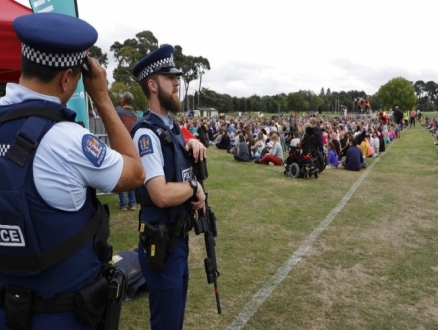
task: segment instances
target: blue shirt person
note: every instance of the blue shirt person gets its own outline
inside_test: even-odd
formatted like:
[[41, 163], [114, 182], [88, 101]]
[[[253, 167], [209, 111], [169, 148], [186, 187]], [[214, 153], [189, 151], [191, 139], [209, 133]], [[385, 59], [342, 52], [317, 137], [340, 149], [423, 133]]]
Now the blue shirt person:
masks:
[[[134, 126], [132, 133], [134, 143], [137, 147], [147, 175], [145, 185], [139, 189], [141, 209], [139, 226], [140, 230], [139, 259], [148, 290], [151, 329], [182, 329], [184, 317], [188, 285], [188, 225], [187, 220], [193, 209], [205, 209], [205, 196], [202, 186], [192, 177], [192, 160], [204, 161], [206, 150], [204, 145], [194, 138], [185, 143], [178, 125], [171, 115], [181, 111], [181, 105], [178, 97], [179, 77], [183, 73], [175, 67], [173, 60], [174, 48], [168, 44], [145, 56], [134, 68], [133, 73], [138, 80], [149, 101], [150, 112]], [[169, 244], [161, 244], [163, 235], [169, 238]]]
[[[86, 287], [95, 289], [94, 283], [102, 283], [101, 270], [110, 257], [107, 241], [109, 230], [108, 214], [96, 197], [96, 189], [106, 192], [134, 189], [144, 181], [145, 173], [130, 137], [117, 115], [108, 95], [105, 70], [93, 59], [87, 57], [86, 50], [97, 41], [97, 31], [86, 22], [74, 17], [52, 13], [40, 13], [18, 17], [13, 23], [14, 30], [22, 43], [22, 71], [19, 84], [9, 83], [6, 88], [6, 95], [0, 99], [0, 174], [0, 228], [9, 232], [8, 236], [3, 235], [0, 247], [0, 285], [2, 304], [0, 311], [0, 328], [19, 329], [95, 329], [102, 316], [89, 320], [85, 312], [79, 315], [75, 303], [75, 296]], [[112, 145], [109, 149], [100, 139], [85, 128], [74, 122], [76, 114], [65, 106], [75, 90], [81, 75], [83, 71], [84, 86], [100, 113]], [[23, 308], [17, 314], [11, 304], [19, 303]], [[100, 294], [93, 293], [93, 298], [101, 298]], [[78, 240], [83, 233], [86, 239]]]

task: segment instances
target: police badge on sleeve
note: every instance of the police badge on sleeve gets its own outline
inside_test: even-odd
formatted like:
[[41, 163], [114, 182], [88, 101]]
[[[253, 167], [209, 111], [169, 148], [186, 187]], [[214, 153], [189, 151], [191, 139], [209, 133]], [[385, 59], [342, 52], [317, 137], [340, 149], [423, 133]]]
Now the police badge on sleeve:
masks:
[[89, 134], [84, 134], [82, 141], [82, 147], [84, 155], [90, 160], [95, 167], [100, 167], [105, 159], [106, 151], [106, 145], [96, 136]]
[[138, 148], [140, 156], [141, 157], [148, 154], [152, 154], [153, 152], [153, 147], [151, 139], [149, 135], [145, 134], [141, 136], [140, 137], [138, 141]]

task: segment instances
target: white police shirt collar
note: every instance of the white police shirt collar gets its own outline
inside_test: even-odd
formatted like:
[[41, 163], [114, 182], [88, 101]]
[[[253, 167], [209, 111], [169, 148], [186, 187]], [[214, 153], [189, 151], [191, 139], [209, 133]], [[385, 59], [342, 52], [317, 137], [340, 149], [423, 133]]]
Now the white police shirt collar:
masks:
[[45, 95], [31, 90], [21, 85], [14, 83], [8, 83], [6, 86], [6, 95], [0, 99], [0, 106], [9, 105], [15, 104], [30, 100], [42, 100], [49, 101], [60, 104], [61, 102], [59, 98], [54, 96]]
[[173, 117], [168, 114], [167, 116], [164, 116], [157, 113], [150, 109], [148, 109], [161, 119], [164, 124], [171, 129], [173, 128]]

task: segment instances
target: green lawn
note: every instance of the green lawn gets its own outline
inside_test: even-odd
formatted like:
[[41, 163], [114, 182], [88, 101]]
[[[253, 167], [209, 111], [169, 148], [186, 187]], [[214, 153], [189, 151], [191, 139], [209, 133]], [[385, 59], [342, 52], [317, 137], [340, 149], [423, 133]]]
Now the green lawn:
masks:
[[[216, 241], [222, 314], [217, 314], [213, 286], [207, 284], [203, 263], [205, 252], [203, 237], [198, 237], [191, 233], [190, 280], [186, 314], [185, 329], [224, 329], [235, 322], [245, 320], [244, 329], [438, 329], [438, 268], [437, 188], [438, 160], [437, 149], [431, 136], [425, 128], [418, 125], [414, 128], [405, 129], [400, 138], [386, 146], [389, 150], [381, 157], [368, 159], [369, 169], [354, 173], [341, 169], [327, 169], [316, 179], [294, 179], [283, 176], [283, 167], [233, 162], [233, 156], [213, 148], [208, 148], [208, 167], [209, 177], [205, 182], [210, 204], [218, 219], [218, 236]], [[100, 196], [102, 201], [110, 204], [112, 214], [110, 240], [116, 251], [135, 248], [137, 241], [137, 213], [118, 211], [118, 195]], [[146, 294], [139, 299], [123, 304], [120, 329], [148, 329], [148, 302]], [[289, 261], [300, 248], [308, 248], [280, 277], [276, 272]], [[240, 314], [248, 303], [250, 313]]]

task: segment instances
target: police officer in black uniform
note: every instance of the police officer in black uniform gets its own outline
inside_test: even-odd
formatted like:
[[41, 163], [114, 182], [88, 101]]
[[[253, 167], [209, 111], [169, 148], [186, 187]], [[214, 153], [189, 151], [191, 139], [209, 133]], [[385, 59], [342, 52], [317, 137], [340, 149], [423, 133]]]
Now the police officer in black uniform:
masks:
[[[0, 102], [0, 329], [24, 330], [71, 329], [94, 329], [103, 320], [109, 294], [108, 283], [103, 271], [111, 257], [111, 249], [107, 241], [109, 234], [109, 214], [96, 198], [96, 189], [106, 192], [131, 190], [143, 184], [145, 177], [144, 170], [131, 138], [117, 114], [108, 96], [105, 70], [93, 59], [87, 57], [86, 50], [97, 41], [97, 32], [91, 25], [75, 17], [52, 13], [40, 13], [18, 17], [13, 23], [14, 30], [22, 43], [22, 72], [19, 84], [11, 83], [6, 86], [6, 94]], [[76, 114], [65, 106], [77, 87], [83, 69], [85, 88], [99, 111], [111, 142], [111, 149], [88, 130], [75, 122]]]
[[134, 67], [133, 74], [137, 77], [142, 88], [149, 101], [149, 112], [133, 127], [132, 136], [147, 174], [145, 184], [139, 191], [138, 201], [141, 205], [139, 229], [140, 233], [139, 260], [148, 290], [151, 330], [162, 329], [171, 330], [182, 329], [188, 286], [188, 232], [190, 228], [190, 215], [193, 209], [201, 209], [205, 212], [205, 196], [202, 186], [192, 177], [192, 160], [204, 162], [206, 147], [195, 138], [189, 139], [186, 144], [179, 127], [172, 115], [182, 110], [178, 96], [179, 78], [183, 73], [175, 67], [173, 60], [173, 46], [165, 45], [146, 56]]

